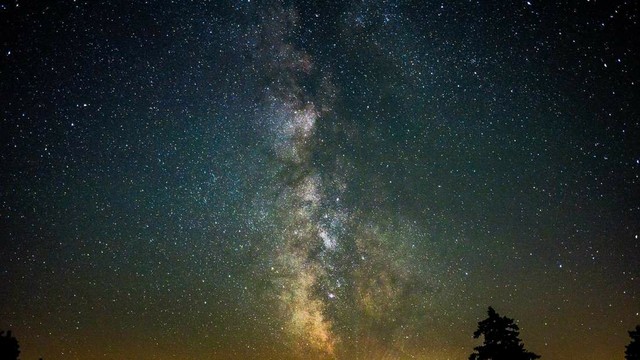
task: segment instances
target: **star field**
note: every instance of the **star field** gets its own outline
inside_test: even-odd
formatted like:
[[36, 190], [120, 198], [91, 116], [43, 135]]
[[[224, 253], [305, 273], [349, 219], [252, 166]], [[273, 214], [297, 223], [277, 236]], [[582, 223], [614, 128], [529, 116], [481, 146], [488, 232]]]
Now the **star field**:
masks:
[[622, 359], [628, 331], [640, 322], [640, 188], [639, 10], [637, 2], [569, 2], [277, 1], [140, 1], [75, 1], [54, 2], [0, 1], [0, 276], [0, 330], [11, 330], [21, 343], [22, 359], [466, 359], [477, 343], [471, 335], [489, 305], [518, 321], [526, 347], [548, 359]]

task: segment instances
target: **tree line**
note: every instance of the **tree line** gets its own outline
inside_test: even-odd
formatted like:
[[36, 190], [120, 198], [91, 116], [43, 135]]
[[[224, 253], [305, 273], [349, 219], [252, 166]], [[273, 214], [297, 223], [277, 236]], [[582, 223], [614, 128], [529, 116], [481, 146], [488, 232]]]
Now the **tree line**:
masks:
[[[532, 352], [526, 350], [522, 341], [519, 337], [519, 327], [515, 324], [514, 320], [505, 316], [500, 316], [492, 307], [488, 307], [488, 317], [478, 323], [478, 328], [474, 333], [474, 338], [478, 338], [482, 335], [484, 339], [483, 344], [474, 348], [474, 352], [469, 356], [469, 360], [533, 360], [541, 358], [541, 356]], [[640, 324], [633, 330], [628, 332], [631, 339], [630, 343], [625, 347], [625, 360], [640, 360]]]
[[[533, 360], [541, 358], [541, 356], [525, 349], [520, 337], [519, 327], [515, 324], [514, 320], [505, 316], [500, 316], [492, 307], [488, 307], [488, 317], [478, 323], [478, 328], [472, 335], [476, 339], [482, 336], [483, 340], [482, 345], [474, 347], [474, 352], [469, 356], [469, 360]], [[0, 360], [19, 360], [20, 348], [18, 340], [13, 336], [11, 331], [0, 331]], [[625, 360], [640, 360], [640, 324], [633, 330], [628, 332], [631, 339], [630, 343], [625, 347]]]

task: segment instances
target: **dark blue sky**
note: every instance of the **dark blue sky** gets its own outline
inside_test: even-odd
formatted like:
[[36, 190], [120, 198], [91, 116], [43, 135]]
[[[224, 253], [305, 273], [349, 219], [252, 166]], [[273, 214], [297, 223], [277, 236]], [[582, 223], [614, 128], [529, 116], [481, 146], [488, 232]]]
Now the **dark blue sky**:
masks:
[[551, 359], [621, 359], [628, 330], [640, 322], [640, 222], [640, 160], [638, 4], [634, 2], [441, 2], [403, 1], [339, 2], [289, 1], [282, 2], [60, 1], [55, 3], [0, 1], [0, 217], [1, 329], [12, 329], [23, 347], [23, 358], [247, 359], [372, 358], [465, 359], [477, 343], [470, 337], [489, 306], [519, 321], [526, 348]]

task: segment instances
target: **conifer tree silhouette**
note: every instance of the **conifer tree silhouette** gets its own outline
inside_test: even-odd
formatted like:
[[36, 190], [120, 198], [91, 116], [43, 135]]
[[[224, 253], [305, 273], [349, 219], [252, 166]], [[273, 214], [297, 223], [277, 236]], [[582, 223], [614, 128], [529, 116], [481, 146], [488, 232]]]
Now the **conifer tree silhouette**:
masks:
[[534, 353], [525, 350], [524, 346], [519, 338], [519, 327], [515, 324], [513, 319], [502, 317], [490, 306], [488, 309], [488, 318], [478, 323], [478, 328], [474, 333], [474, 338], [478, 338], [483, 334], [484, 340], [483, 344], [474, 348], [475, 351], [469, 356], [469, 360], [533, 360], [541, 357]]
[[13, 337], [11, 331], [7, 331], [6, 335], [4, 335], [4, 331], [0, 331], [0, 360], [17, 360], [20, 353], [19, 346], [17, 339]]
[[631, 342], [626, 346], [625, 355], [625, 360], [640, 360], [640, 325], [636, 325], [635, 331], [628, 331], [629, 335], [631, 338]]

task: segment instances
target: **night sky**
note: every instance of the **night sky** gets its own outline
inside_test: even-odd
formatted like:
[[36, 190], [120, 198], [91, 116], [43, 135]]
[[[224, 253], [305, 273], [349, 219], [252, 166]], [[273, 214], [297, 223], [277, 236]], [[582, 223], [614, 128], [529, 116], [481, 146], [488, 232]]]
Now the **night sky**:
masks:
[[488, 306], [517, 320], [526, 349], [553, 360], [622, 359], [628, 331], [640, 323], [640, 15], [638, 1], [287, 1], [24, 1], [0, 1], [0, 327], [11, 330], [21, 343], [22, 360], [43, 359], [466, 359], [480, 340], [471, 337]]

